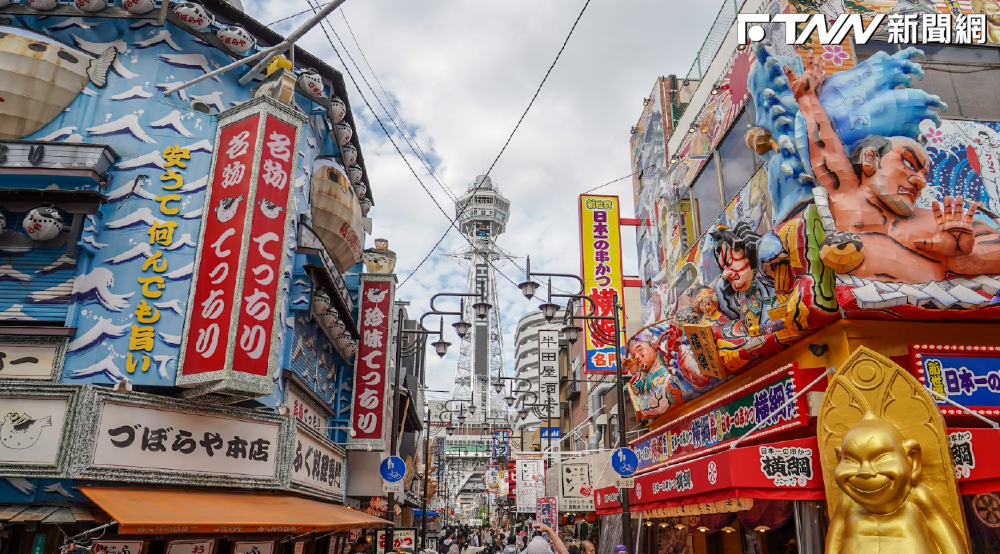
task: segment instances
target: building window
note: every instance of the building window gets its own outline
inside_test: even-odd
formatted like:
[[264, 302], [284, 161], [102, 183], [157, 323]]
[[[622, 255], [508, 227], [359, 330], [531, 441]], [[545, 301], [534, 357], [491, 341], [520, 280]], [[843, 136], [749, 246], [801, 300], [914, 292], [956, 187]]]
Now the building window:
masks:
[[714, 155], [704, 167], [701, 173], [692, 186], [698, 213], [700, 231], [705, 232], [722, 211], [722, 205], [720, 195], [718, 175], [716, 162]]
[[727, 205], [752, 177], [755, 171], [763, 162], [746, 144], [745, 135], [748, 128], [748, 116], [746, 111], [731, 128], [728, 135], [719, 146], [718, 151], [724, 188], [724, 201]]
[[[959, 118], [980, 121], [1000, 121], [1000, 103], [996, 99], [996, 91], [1000, 90], [1000, 50], [988, 47], [942, 46], [918, 44], [912, 45], [923, 51], [927, 58], [918, 61], [926, 73], [922, 81], [913, 78], [913, 87], [938, 96], [949, 106], [948, 111], [942, 113], [950, 119]], [[871, 40], [868, 44], [855, 46], [856, 55], [859, 62], [867, 59], [880, 50], [890, 55], [911, 45], [900, 45]]]

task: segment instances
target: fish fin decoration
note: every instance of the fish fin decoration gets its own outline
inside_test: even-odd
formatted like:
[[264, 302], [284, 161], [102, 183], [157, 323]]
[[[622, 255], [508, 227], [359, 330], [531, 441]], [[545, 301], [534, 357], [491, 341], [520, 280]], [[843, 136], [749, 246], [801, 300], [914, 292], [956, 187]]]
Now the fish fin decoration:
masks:
[[107, 75], [118, 54], [118, 49], [114, 46], [110, 46], [98, 57], [92, 60], [87, 70], [88, 75], [92, 83], [99, 88], [105, 87], [107, 83]]
[[37, 419], [38, 424], [42, 427], [47, 427], [52, 425], [51, 418], [51, 416], [47, 416], [38, 420]]

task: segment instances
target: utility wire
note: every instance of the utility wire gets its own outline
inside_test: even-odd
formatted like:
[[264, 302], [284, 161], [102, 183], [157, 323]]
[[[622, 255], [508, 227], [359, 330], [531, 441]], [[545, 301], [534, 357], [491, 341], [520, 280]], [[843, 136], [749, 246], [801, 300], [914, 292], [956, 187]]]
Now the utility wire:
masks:
[[[390, 96], [386, 91], [369, 61], [367, 59], [346, 17], [344, 10], [339, 10], [354, 43], [363, 60], [381, 91], [387, 102], [392, 109], [396, 116], [394, 122], [398, 120], [407, 133], [400, 132], [405, 141], [408, 132], [411, 142], [410, 147], [420, 154], [416, 156], [423, 162], [429, 173], [445, 191], [454, 202], [457, 198], [451, 190], [442, 181], [431, 163], [429, 158], [418, 143], [416, 136], [409, 128], [399, 113]], [[392, 114], [387, 113], [392, 121]], [[358, 70], [361, 73], [360, 67]]]
[[632, 173], [593, 188], [589, 190], [584, 192], [583, 194], [587, 194], [609, 185], [613, 184], [633, 176], [639, 173], [643, 172], [647, 169], [653, 167], [653, 164], [645, 167]]
[[296, 13], [288, 16], [266, 24], [267, 27], [270, 27], [276, 24], [298, 16], [311, 11], [315, 11], [310, 3], [310, 8]]
[[[490, 173], [497, 163], [511, 141], [514, 135], [523, 121], [562, 54], [585, 11], [590, 4], [590, 0], [587, 0], [577, 17], [552, 63], [548, 69], [525, 110], [522, 114], [498, 155], [493, 162], [483, 177], [488, 177]], [[469, 199], [466, 204], [458, 207], [457, 213], [462, 213], [470, 202], [474, 199], [475, 195], [481, 187], [486, 182], [486, 178], [479, 180], [479, 182], [469, 195]], [[515, 266], [524, 271], [516, 261], [513, 261]], [[502, 273], [496, 270], [509, 281], [513, 282]], [[444, 237], [437, 242], [440, 244]], [[415, 269], [411, 274], [415, 273]]]
[[[356, 88], [362, 99], [377, 121], [389, 140], [423, 189], [438, 209], [449, 221], [451, 226], [459, 230], [462, 236], [476, 252], [482, 254], [470, 239], [457, 227], [455, 223], [422, 181], [387, 129], [366, 98], [357, 82], [354, 78], [339, 51], [333, 43], [327, 30], [325, 20], [321, 20], [320, 25], [333, 50], [337, 55]], [[482, 256], [492, 266], [494, 270], [512, 284], [517, 285], [516, 283], [496, 268], [489, 256]], [[329, 28], [337, 38], [342, 48], [346, 49], [331, 23]], [[312, 8], [313, 0], [306, 0]], [[314, 6], [313, 11], [319, 11]]]

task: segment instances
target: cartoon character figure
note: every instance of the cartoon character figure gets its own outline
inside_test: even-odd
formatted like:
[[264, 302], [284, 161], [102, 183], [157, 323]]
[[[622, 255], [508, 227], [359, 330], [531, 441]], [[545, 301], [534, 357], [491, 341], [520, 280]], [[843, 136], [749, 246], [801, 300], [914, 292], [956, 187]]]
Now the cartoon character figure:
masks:
[[[917, 200], [926, 186], [930, 158], [922, 144], [908, 136], [869, 136], [859, 141], [850, 155], [819, 98], [825, 78], [822, 62], [810, 54], [805, 71], [798, 76], [788, 67], [784, 68], [808, 132], [808, 155], [815, 178], [829, 195], [829, 209], [841, 238], [863, 237], [865, 256], [852, 274], [864, 278], [908, 283], [942, 280], [948, 272], [964, 275], [992, 274], [1000, 271], [1000, 233], [974, 218], [978, 205], [974, 202], [967, 208], [964, 198], [945, 197], [942, 202], [932, 202], [932, 209], [916, 208]], [[912, 75], [922, 75], [922, 69], [909, 59], [923, 55], [917, 49], [909, 48], [890, 57], [881, 52], [858, 66], [866, 71], [875, 63], [898, 68], [894, 78], [902, 83]], [[930, 108], [947, 108], [939, 98], [917, 91], [925, 96], [919, 118], [941, 119]]]
[[629, 355], [623, 361], [623, 366], [633, 377], [627, 385], [637, 414], [643, 418], [649, 418], [664, 413], [673, 405], [681, 401], [680, 383], [677, 377], [669, 372], [662, 353], [649, 340], [638, 340], [633, 342], [629, 349]]
[[24, 450], [32, 447], [39, 439], [43, 429], [52, 425], [51, 416], [38, 419], [34, 419], [26, 413], [14, 412], [7, 414], [4, 420], [0, 425], [0, 444], [11, 449]]
[[841, 445], [835, 448], [838, 463], [834, 472], [837, 486], [844, 492], [831, 519], [825, 551], [831, 554], [864, 554], [880, 552], [935, 552], [943, 554], [963, 554], [967, 552], [964, 538], [933, 491], [921, 483], [923, 468], [921, 446], [916, 440], [906, 439], [896, 426], [868, 411], [864, 416], [845, 433]]

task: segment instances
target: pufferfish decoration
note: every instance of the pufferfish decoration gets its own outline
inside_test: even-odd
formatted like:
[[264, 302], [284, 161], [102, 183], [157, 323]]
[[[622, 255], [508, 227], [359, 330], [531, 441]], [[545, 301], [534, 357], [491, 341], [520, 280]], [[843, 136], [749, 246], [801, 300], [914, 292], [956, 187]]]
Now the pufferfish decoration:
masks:
[[314, 69], [309, 68], [303, 71], [298, 78], [298, 83], [305, 92], [308, 97], [315, 99], [325, 98], [325, 90], [322, 79], [318, 72]]
[[346, 117], [347, 109], [346, 103], [337, 96], [332, 96], [330, 99], [329, 115], [332, 121], [336, 124], [341, 122]]
[[155, 8], [155, 4], [154, 0], [123, 0], [123, 8], [131, 14], [141, 14], [146, 13]]
[[230, 25], [217, 31], [216, 35], [231, 52], [239, 54], [248, 51], [256, 45], [256, 40], [251, 34], [242, 27], [238, 25]]
[[46, 241], [55, 238], [65, 227], [65, 223], [62, 217], [56, 209], [50, 206], [43, 206], [30, 210], [23, 221], [22, 227], [32, 240], [39, 241]]
[[108, 0], [75, 0], [74, 4], [76, 8], [84, 12], [96, 12], [102, 10], [108, 6]]
[[27, 0], [29, 7], [33, 9], [45, 11], [53, 9], [59, 5], [58, 0]]
[[186, 26], [195, 31], [203, 31], [209, 27], [214, 20], [213, 16], [207, 12], [204, 7], [192, 2], [181, 2], [173, 7], [173, 14]]

